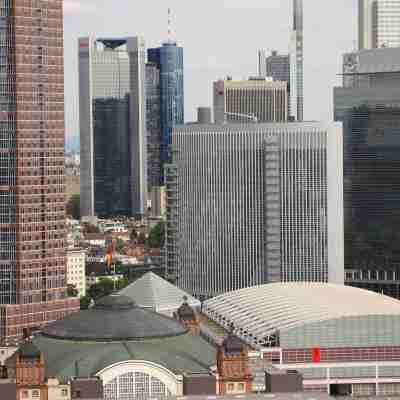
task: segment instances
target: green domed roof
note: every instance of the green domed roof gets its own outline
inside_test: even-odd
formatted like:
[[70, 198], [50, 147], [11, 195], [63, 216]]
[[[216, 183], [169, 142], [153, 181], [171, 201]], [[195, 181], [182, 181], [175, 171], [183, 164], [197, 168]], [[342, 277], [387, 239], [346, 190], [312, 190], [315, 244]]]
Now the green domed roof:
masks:
[[171, 337], [185, 334], [188, 330], [178, 322], [172, 319], [138, 307], [135, 304], [129, 297], [120, 295], [112, 295], [103, 298], [96, 302], [95, 307], [68, 316], [45, 327], [41, 333], [45, 336], [65, 340], [102, 342], [107, 341], [141, 340], [145, 339]]

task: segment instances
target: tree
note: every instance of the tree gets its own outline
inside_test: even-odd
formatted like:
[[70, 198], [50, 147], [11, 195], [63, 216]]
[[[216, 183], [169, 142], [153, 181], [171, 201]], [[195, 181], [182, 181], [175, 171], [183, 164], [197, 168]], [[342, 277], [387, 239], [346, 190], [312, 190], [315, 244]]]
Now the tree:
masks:
[[89, 223], [83, 223], [82, 228], [83, 226], [83, 232], [84, 234], [88, 234], [99, 233], [99, 228]]
[[79, 293], [75, 285], [69, 284], [67, 286], [67, 296], [70, 297], [77, 297]]
[[88, 291], [89, 296], [95, 300], [108, 295], [112, 293], [114, 290], [114, 283], [112, 279], [106, 278], [101, 278], [98, 283], [95, 284], [90, 287]]
[[80, 219], [80, 195], [78, 194], [74, 194], [76, 195], [72, 195], [67, 204], [66, 209], [67, 215], [73, 218], [74, 219]]
[[146, 244], [146, 239], [147, 241], [146, 234], [143, 232], [141, 232], [138, 236], [137, 238], [138, 244]]
[[137, 239], [138, 233], [134, 227], [133, 227], [130, 232], [130, 240], [135, 241]]
[[124, 288], [129, 285], [129, 281], [128, 278], [124, 278], [126, 277], [119, 279], [116, 283], [116, 288], [118, 291], [123, 289]]
[[154, 226], [150, 232], [149, 236], [147, 240], [147, 245], [152, 248], [162, 248], [164, 244], [165, 236], [165, 223], [161, 220], [159, 223]]
[[91, 302], [91, 297], [87, 295], [86, 296], [82, 296], [80, 299], [80, 308], [81, 310], [85, 310], [88, 309]]
[[125, 245], [124, 241], [122, 239], [118, 238], [117, 237], [115, 245], [115, 249], [117, 253], [122, 253], [124, 249]]

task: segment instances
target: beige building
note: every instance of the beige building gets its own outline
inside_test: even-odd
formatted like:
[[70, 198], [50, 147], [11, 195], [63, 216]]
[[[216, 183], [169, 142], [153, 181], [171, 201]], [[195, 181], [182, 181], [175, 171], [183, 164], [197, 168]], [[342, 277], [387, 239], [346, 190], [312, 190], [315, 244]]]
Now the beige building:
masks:
[[155, 217], [165, 216], [166, 206], [166, 193], [164, 185], [159, 187], [152, 187], [150, 194], [151, 204], [151, 215]]
[[85, 265], [86, 255], [84, 250], [78, 249], [73, 249], [67, 251], [67, 284], [75, 286], [79, 293], [79, 297], [86, 296], [86, 288]]
[[288, 100], [287, 89], [287, 82], [274, 81], [270, 78], [262, 78], [258, 77], [247, 80], [233, 80], [229, 78], [214, 82], [214, 115], [215, 123], [220, 124], [226, 122], [247, 122], [253, 120], [259, 122], [282, 122], [287, 121]]

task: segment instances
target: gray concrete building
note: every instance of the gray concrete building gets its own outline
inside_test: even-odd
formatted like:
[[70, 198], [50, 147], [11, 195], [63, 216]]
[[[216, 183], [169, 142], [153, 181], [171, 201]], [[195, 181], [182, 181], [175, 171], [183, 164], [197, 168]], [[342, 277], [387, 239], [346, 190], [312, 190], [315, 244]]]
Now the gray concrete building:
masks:
[[359, 0], [359, 31], [358, 38], [360, 50], [385, 47], [400, 47], [400, 0]]
[[262, 78], [258, 77], [247, 80], [233, 80], [229, 78], [214, 82], [213, 90], [214, 100], [214, 118], [216, 123], [222, 123], [226, 121], [233, 122], [246, 122], [252, 119], [262, 122], [283, 122], [287, 120], [287, 82], [275, 82], [270, 79]]
[[79, 39], [79, 91], [81, 154], [81, 216], [128, 216], [144, 214], [147, 202], [146, 105], [145, 94], [145, 50], [143, 37], [99, 39], [85, 37]]
[[343, 283], [343, 262], [342, 135], [341, 124], [333, 123], [237, 124], [189, 125], [176, 128], [173, 133], [173, 163], [167, 170], [167, 229], [166, 260], [168, 272], [176, 277], [178, 285], [183, 289], [197, 296], [211, 297], [228, 291], [269, 282], [290, 281], [314, 281]]

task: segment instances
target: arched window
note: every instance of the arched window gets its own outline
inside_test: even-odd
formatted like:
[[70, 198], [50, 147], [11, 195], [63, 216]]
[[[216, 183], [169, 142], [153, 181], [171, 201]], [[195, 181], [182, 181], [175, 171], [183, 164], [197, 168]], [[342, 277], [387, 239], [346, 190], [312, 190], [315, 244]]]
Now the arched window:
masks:
[[165, 397], [171, 397], [172, 395], [163, 382], [157, 378], [151, 376], [142, 372], [129, 372], [116, 377], [106, 384], [104, 386], [104, 400], [131, 400], [134, 398], [138, 400], [146, 400], [150, 398], [155, 398], [159, 399]]

